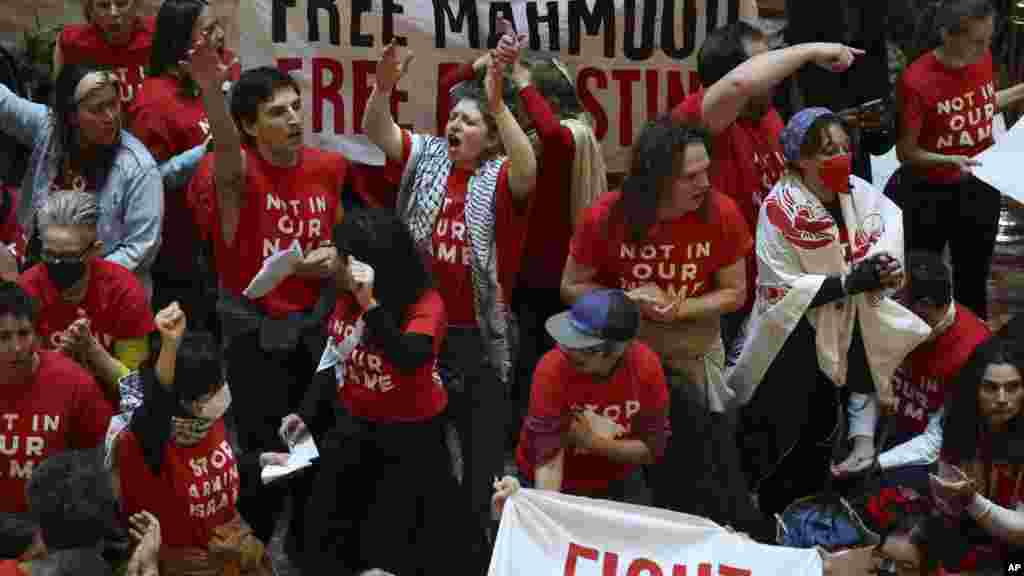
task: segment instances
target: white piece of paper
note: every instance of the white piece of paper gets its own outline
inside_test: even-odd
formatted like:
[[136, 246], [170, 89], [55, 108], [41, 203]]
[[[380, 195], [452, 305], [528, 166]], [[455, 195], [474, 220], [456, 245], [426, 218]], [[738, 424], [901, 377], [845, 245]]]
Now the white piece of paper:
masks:
[[333, 336], [328, 338], [328, 340], [316, 370], [317, 373], [334, 366], [338, 364], [340, 360], [340, 355], [337, 350], [337, 342]]
[[267, 294], [294, 272], [297, 264], [302, 261], [303, 255], [300, 246], [296, 243], [289, 249], [276, 252], [266, 258], [260, 270], [249, 283], [243, 293], [248, 299], [258, 299]]
[[1024, 156], [1024, 122], [1018, 121], [1003, 137], [997, 140], [995, 144], [974, 158], [982, 164], [971, 169], [974, 175], [999, 190], [1002, 194], [1020, 202], [1024, 202], [1024, 183], [1021, 179], [1020, 167]]
[[274, 481], [291, 475], [299, 471], [312, 465], [312, 461], [320, 456], [311, 434], [307, 434], [305, 439], [290, 448], [290, 453], [288, 461], [285, 465], [270, 465], [264, 466], [261, 472], [261, 479], [264, 485]]

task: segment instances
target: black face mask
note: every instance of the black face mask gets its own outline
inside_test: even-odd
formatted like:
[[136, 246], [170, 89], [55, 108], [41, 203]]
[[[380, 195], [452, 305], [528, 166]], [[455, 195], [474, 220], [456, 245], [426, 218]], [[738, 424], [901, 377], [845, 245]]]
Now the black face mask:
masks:
[[86, 270], [86, 266], [85, 262], [79, 261], [72, 261], [70, 262], [63, 262], [45, 263], [50, 280], [54, 283], [58, 290], [62, 292], [74, 286], [84, 275]]

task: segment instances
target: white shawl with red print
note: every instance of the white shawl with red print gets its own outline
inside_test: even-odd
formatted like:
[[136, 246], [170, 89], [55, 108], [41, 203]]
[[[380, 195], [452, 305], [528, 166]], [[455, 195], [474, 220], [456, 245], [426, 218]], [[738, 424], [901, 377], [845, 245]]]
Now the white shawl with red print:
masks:
[[[774, 188], [761, 207], [756, 235], [758, 277], [755, 304], [746, 329], [746, 338], [736, 363], [727, 369], [727, 385], [735, 395], [734, 402], [745, 404], [752, 398], [763, 377], [801, 318], [806, 315], [816, 334], [817, 360], [822, 371], [839, 387], [846, 384], [847, 355], [852, 339], [854, 323], [858, 318], [872, 376], [880, 396], [892, 396], [891, 379], [895, 370], [907, 354], [928, 337], [931, 329], [920, 318], [890, 298], [891, 294], [883, 292], [862, 293], [809, 310], [809, 305], [827, 277], [849, 273], [852, 264], [883, 251], [904, 262], [902, 211], [869, 183], [854, 176], [851, 180], [851, 193], [840, 195], [840, 203], [851, 246], [841, 245], [839, 227], [821, 202], [792, 178], [783, 178]], [[848, 260], [844, 255], [845, 250], [853, 251]]]

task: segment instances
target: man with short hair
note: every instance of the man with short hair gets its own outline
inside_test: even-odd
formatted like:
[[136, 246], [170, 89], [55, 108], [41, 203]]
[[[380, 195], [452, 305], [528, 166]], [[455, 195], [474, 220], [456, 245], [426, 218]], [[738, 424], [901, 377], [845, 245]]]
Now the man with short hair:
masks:
[[640, 322], [638, 306], [619, 290], [594, 290], [580, 297], [571, 309], [548, 319], [545, 327], [558, 346], [542, 357], [534, 374], [529, 411], [524, 423], [516, 456], [520, 470], [537, 488], [621, 501], [626, 498], [624, 482], [637, 466], [656, 462], [662, 455], [668, 434], [668, 392], [661, 364], [656, 354], [645, 344], [635, 339]]
[[148, 354], [147, 335], [155, 330], [145, 290], [137, 276], [117, 263], [101, 258], [105, 247], [97, 234], [98, 206], [95, 195], [86, 192], [66, 191], [50, 195], [38, 215], [42, 243], [41, 263], [26, 271], [19, 280], [22, 288], [41, 303], [36, 329], [44, 347], [65, 352], [93, 374], [104, 387], [111, 399], [117, 399], [116, 385], [119, 379], [138, 367]]
[[15, 283], [0, 282], [0, 512], [26, 512], [25, 484], [32, 475], [34, 467], [52, 454], [71, 448], [88, 448], [97, 446], [103, 440], [112, 412], [112, 407], [103, 397], [101, 390], [92, 377], [74, 362], [58, 352], [40, 349], [34, 326], [36, 318], [35, 305], [31, 297]]

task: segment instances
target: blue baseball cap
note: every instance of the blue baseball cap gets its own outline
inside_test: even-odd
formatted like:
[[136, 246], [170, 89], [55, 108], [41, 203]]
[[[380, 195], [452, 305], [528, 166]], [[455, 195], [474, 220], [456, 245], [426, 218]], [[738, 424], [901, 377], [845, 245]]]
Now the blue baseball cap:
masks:
[[547, 331], [558, 344], [569, 349], [583, 349], [595, 347], [606, 342], [625, 342], [635, 337], [639, 326], [639, 311], [635, 303], [621, 290], [602, 289], [589, 292], [578, 299], [570, 310], [553, 316], [547, 320], [545, 326]]

